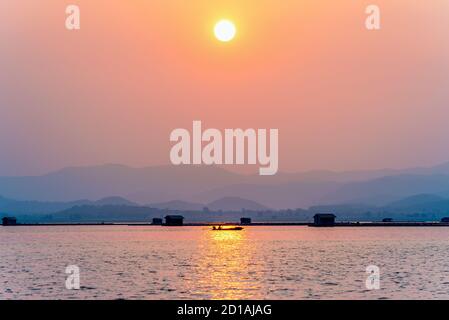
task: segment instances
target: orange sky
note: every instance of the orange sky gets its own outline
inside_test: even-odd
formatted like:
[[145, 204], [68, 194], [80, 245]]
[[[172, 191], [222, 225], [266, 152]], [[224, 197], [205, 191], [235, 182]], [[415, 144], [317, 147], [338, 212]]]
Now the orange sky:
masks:
[[[280, 128], [280, 170], [295, 171], [314, 169], [350, 170], [354, 169], [427, 165], [449, 160], [448, 136], [449, 132], [449, 2], [445, 0], [377, 0], [368, 2], [349, 0], [259, 0], [220, 1], [206, 0], [84, 0], [70, 1], [81, 7], [81, 31], [71, 32], [64, 29], [66, 0], [7, 0], [0, 3], [0, 175], [37, 174], [67, 166], [115, 163], [140, 166], [169, 163], [169, 134], [174, 128], [191, 127], [193, 120], [201, 120], [206, 128]], [[213, 26], [221, 17], [234, 20], [239, 31], [236, 40], [225, 45], [213, 39]], [[374, 3], [382, 8], [382, 31], [369, 32], [364, 27], [365, 7]]]

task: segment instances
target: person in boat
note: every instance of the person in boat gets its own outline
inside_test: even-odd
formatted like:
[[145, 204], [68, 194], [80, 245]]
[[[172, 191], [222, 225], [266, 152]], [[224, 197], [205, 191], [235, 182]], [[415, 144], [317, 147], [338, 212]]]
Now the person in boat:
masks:
[[217, 226], [213, 226], [212, 230], [217, 231], [225, 230], [226, 232], [226, 230], [230, 231], [237, 230], [243, 230], [243, 227], [234, 227], [230, 226], [226, 227], [222, 227], [220, 224], [217, 228]]

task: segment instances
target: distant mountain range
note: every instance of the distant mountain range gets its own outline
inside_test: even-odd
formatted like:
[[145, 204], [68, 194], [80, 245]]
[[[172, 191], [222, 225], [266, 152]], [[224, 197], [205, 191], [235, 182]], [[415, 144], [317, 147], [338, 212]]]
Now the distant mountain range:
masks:
[[369, 217], [374, 215], [381, 216], [395, 216], [403, 219], [406, 217], [415, 219], [438, 219], [449, 216], [449, 198], [445, 198], [437, 195], [429, 194], [419, 194], [413, 196], [407, 197], [400, 200], [392, 202], [386, 205], [380, 206], [369, 205], [360, 203], [358, 204], [341, 204], [314, 206], [309, 208], [309, 212], [332, 212], [338, 215], [344, 215], [353, 216], [355, 215]]
[[145, 205], [140, 205], [121, 197], [108, 197], [96, 201], [82, 200], [66, 202], [51, 202], [29, 201], [21, 201], [0, 197], [0, 213], [6, 213], [18, 215], [42, 215], [63, 212], [70, 213], [72, 209], [78, 210], [82, 207], [84, 208], [88, 207], [92, 210], [102, 207], [113, 208], [111, 207], [128, 208], [132, 210], [135, 208], [146, 208], [166, 210], [183, 211], [233, 211], [235, 212], [247, 210], [254, 211], [268, 211], [270, 209], [253, 201], [235, 197], [227, 197], [219, 199], [207, 204], [193, 203], [182, 201], [171, 201], [163, 203], [157, 203]]
[[[37, 213], [55, 212], [83, 205], [101, 206], [106, 205], [144, 206], [177, 210], [202, 210], [205, 206], [212, 210], [239, 210], [243, 208], [248, 210], [261, 211], [272, 209], [305, 208], [351, 208], [359, 210], [372, 210], [382, 208], [411, 211], [430, 206], [445, 209], [445, 200], [449, 195], [449, 162], [439, 166], [398, 170], [384, 170], [341, 172], [319, 171], [300, 173], [280, 173], [274, 176], [244, 175], [230, 172], [218, 167], [198, 166], [167, 166], [136, 168], [119, 165], [110, 165], [68, 168], [41, 176], [15, 177], [0, 177], [0, 212]], [[399, 206], [410, 197], [420, 197], [424, 194], [434, 198], [421, 198], [430, 201]]]
[[272, 210], [249, 200], [238, 198], [222, 198], [205, 206], [201, 204], [178, 201], [142, 206], [118, 197], [105, 198], [98, 201], [54, 202], [37, 202], [17, 201], [1, 198], [0, 205], [0, 216], [13, 215], [19, 217], [19, 221], [36, 222], [63, 222], [138, 221], [150, 221], [155, 217], [160, 218], [169, 214], [179, 214], [185, 216], [188, 221], [238, 221], [240, 217], [247, 216], [260, 221], [310, 221], [315, 213], [331, 212], [336, 214], [339, 220], [369, 220], [376, 221], [388, 217], [398, 220], [439, 220], [443, 217], [449, 216], [449, 199], [430, 194], [421, 194], [402, 199], [383, 206], [377, 206], [362, 204], [340, 204], [313, 206], [308, 209], [282, 210]]
[[449, 215], [449, 198], [428, 194], [421, 194], [402, 199], [383, 206], [377, 206], [351, 203], [313, 206], [308, 209], [282, 210], [275, 210], [269, 209], [253, 201], [240, 198], [221, 198], [206, 205], [181, 201], [174, 201], [143, 206], [119, 197], [110, 197], [95, 201], [82, 200], [71, 202], [54, 202], [20, 201], [0, 198], [0, 216], [17, 216], [20, 221], [35, 222], [61, 222], [140, 221], [149, 221], [155, 217], [162, 217], [168, 214], [182, 214], [190, 221], [236, 221], [243, 216], [248, 216], [261, 221], [310, 221], [315, 213], [326, 212], [331, 212], [336, 214], [340, 220], [380, 220], [386, 217], [390, 217], [396, 220], [438, 220]]
[[196, 211], [194, 210], [200, 211], [204, 209], [205, 205], [204, 204], [185, 201], [177, 200], [172, 200], [174, 201], [169, 201], [165, 202], [148, 204], [147, 206], [149, 207], [161, 209], [180, 210], [189, 210]]
[[203, 209], [215, 211], [239, 211], [243, 210], [262, 211], [266, 211], [271, 209], [258, 203], [254, 201], [249, 200], [237, 197], [224, 197], [211, 202], [206, 204], [197, 203], [177, 200], [168, 202], [160, 203], [149, 204], [148, 206], [152, 208], [166, 209], [175, 210], [181, 210], [202, 211]]

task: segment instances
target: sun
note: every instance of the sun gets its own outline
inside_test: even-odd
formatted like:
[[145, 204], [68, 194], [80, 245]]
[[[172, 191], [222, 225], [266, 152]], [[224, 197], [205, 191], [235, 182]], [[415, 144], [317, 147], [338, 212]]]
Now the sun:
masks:
[[228, 20], [222, 20], [218, 22], [217, 22], [214, 29], [215, 36], [219, 41], [224, 42], [228, 42], [234, 39], [237, 33], [235, 25], [232, 21]]

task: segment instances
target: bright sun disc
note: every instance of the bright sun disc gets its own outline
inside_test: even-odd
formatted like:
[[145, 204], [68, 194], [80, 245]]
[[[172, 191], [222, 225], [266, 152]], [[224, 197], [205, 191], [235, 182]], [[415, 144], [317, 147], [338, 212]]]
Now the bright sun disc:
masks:
[[220, 20], [215, 26], [214, 32], [216, 37], [219, 41], [226, 42], [228, 42], [235, 38], [236, 32], [236, 28], [234, 24], [230, 21], [228, 20]]

